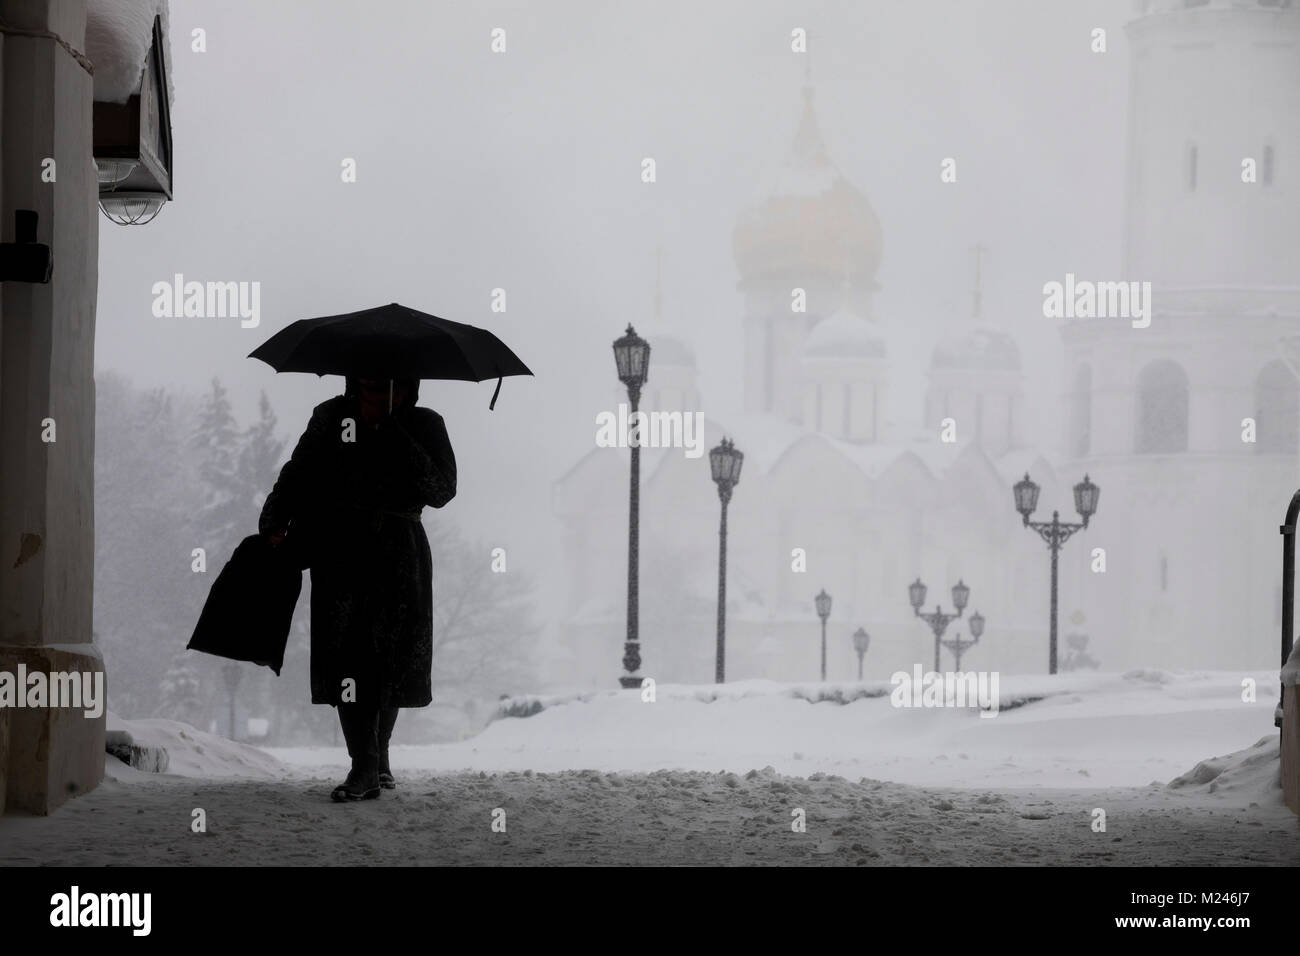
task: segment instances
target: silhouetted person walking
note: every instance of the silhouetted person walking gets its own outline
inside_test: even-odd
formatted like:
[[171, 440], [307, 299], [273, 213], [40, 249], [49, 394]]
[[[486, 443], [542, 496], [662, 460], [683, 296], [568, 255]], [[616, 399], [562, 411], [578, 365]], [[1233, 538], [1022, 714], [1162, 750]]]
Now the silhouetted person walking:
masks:
[[431, 701], [432, 633], [432, 565], [429, 544], [419, 516], [424, 505], [440, 508], [456, 495], [456, 463], [441, 415], [416, 405], [419, 380], [377, 380], [348, 378], [345, 394], [318, 405], [262, 509], [258, 530], [277, 546], [290, 547], [311, 570], [311, 690], [313, 703], [336, 706], [352, 765], [345, 782], [331, 793], [336, 801], [373, 798], [394, 785], [387, 748], [400, 707], [426, 707]]

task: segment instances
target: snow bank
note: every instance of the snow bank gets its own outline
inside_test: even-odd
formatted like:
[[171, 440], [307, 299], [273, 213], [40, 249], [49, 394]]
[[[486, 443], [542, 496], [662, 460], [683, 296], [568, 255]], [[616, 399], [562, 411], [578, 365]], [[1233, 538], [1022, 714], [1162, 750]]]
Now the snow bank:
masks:
[[161, 719], [123, 720], [110, 712], [107, 716], [107, 738], [109, 743], [127, 747], [146, 755], [160, 750], [164, 752], [161, 770], [149, 765], [149, 758], [145, 757], [141, 764], [131, 763], [138, 770], [151, 770], [189, 777], [221, 778], [226, 777], [250, 777], [267, 778], [283, 776], [289, 771], [281, 761], [257, 748], [198, 730], [185, 723]]
[[155, 16], [161, 16], [164, 41], [163, 57], [168, 66], [168, 103], [174, 99], [169, 43], [168, 0], [90, 0], [87, 11], [86, 40], [86, 53], [94, 66], [94, 97], [96, 101], [123, 103], [138, 91], [148, 52], [152, 42], [152, 30]]
[[[862, 699], [888, 696], [895, 688], [890, 681], [785, 683], [766, 680], [747, 680], [718, 685], [656, 685], [655, 692], [656, 702], [732, 702], [759, 697], [786, 697], [814, 703], [829, 702], [846, 705]], [[1171, 672], [1146, 669], [1129, 671], [1122, 675], [1084, 671], [1053, 675], [999, 675], [999, 709], [1008, 710], [1051, 697], [1075, 693], [1113, 693], [1147, 685], [1158, 689], [1177, 680]], [[518, 695], [500, 700], [492, 719], [532, 716], [550, 707], [615, 699], [631, 692], [613, 689], [546, 695]], [[1184, 690], [1205, 675], [1182, 674]]]
[[[615, 690], [543, 697], [521, 697], [502, 702], [502, 714], [512, 710], [528, 717], [497, 716], [480, 734], [461, 742], [393, 748], [394, 771], [557, 772], [588, 769], [609, 772], [695, 771], [743, 773], [770, 766], [778, 773], [806, 778], [819, 773], [924, 786], [972, 788], [1090, 788], [1128, 786], [1161, 788], [1210, 754], [1235, 752], [1271, 729], [1272, 700], [1242, 701], [1242, 680], [1251, 677], [1261, 688], [1274, 685], [1276, 671], [1255, 673], [1142, 671], [1125, 674], [1088, 672], [1053, 675], [1001, 675], [998, 716], [983, 720], [975, 709], [893, 707], [885, 683], [801, 684], [749, 681], [717, 686], [659, 685], [654, 703], [642, 703], [640, 692]], [[342, 748], [273, 751], [289, 764], [336, 771], [347, 763]], [[1211, 799], [1237, 799], [1241, 792], [1221, 784]]]
[[[765, 680], [751, 680], [719, 685], [658, 685], [654, 693], [658, 701], [711, 703], [717, 701], [733, 701], [756, 697], [788, 697], [813, 702], [829, 701], [844, 704], [863, 698], [886, 696], [892, 688], [888, 682], [786, 684]], [[498, 705], [492, 719], [531, 716], [551, 707], [617, 697], [628, 692], [617, 690], [549, 695], [519, 695], [503, 699]]]
[[1207, 793], [1231, 792], [1258, 799], [1260, 803], [1282, 804], [1280, 768], [1279, 735], [1271, 734], [1260, 739], [1251, 747], [1229, 754], [1201, 761], [1190, 771], [1171, 781], [1167, 787], [1176, 790], [1201, 790]]

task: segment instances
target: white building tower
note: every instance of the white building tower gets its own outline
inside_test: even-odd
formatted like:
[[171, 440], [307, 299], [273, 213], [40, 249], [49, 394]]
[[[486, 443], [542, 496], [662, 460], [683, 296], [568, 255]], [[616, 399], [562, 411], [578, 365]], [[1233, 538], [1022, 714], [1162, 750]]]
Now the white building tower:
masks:
[[[1134, 666], [1265, 667], [1277, 664], [1280, 593], [1279, 521], [1297, 484], [1297, 380], [1279, 359], [1279, 341], [1300, 324], [1300, 10], [1288, 0], [1140, 0], [1128, 29], [1131, 60], [1124, 246], [1120, 276], [1079, 277], [1151, 283], [1153, 307], [1148, 328], [1124, 318], [1079, 319], [1065, 325], [1068, 457], [1061, 478], [1071, 484], [1087, 471], [1102, 488], [1098, 516], [1072, 552], [1075, 570], [1062, 578], [1063, 591], [1077, 586], [1089, 617], [1094, 650], [1106, 669]], [[1095, 548], [1105, 549], [1105, 573], [1094, 571]]]

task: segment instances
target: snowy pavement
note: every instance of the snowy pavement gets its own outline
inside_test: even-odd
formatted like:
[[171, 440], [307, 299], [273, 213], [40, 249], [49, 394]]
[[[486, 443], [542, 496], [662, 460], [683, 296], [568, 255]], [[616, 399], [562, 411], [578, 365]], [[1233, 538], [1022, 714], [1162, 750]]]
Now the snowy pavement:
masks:
[[[833, 777], [789, 778], [764, 770], [743, 775], [674, 771], [626, 775], [595, 772], [415, 774], [377, 800], [344, 805], [328, 802], [336, 777], [304, 775], [285, 780], [194, 780], [136, 773], [122, 766], [97, 790], [64, 806], [54, 817], [0, 819], [0, 864], [117, 865], [658, 865], [759, 864], [787, 865], [1070, 864], [1092, 865], [1299, 865], [1300, 853], [1295, 817], [1282, 806], [1228, 805], [1211, 795], [1178, 793], [1161, 787], [1091, 790], [1028, 790], [936, 789]], [[207, 833], [190, 832], [191, 813], [198, 806], [206, 811]], [[1094, 832], [1092, 824], [1096, 807], [1106, 810], [1106, 832]], [[806, 814], [806, 832], [791, 831], [798, 808]], [[497, 808], [504, 810], [505, 833], [492, 831]]]
[[[327, 795], [343, 776], [347, 758], [340, 748], [256, 749], [164, 720], [115, 722], [139, 744], [167, 747], [169, 773], [142, 773], [110, 758], [106, 782], [47, 818], [0, 818], [0, 865], [519, 864], [895, 864], [1300, 865], [1300, 825], [1280, 799], [1277, 732], [1272, 728], [1273, 674], [1139, 672], [1004, 679], [997, 717], [981, 717], [978, 709], [895, 707], [883, 686], [739, 683], [716, 687], [660, 687], [652, 703], [630, 690], [523, 701], [544, 708], [531, 716], [498, 719], [472, 739], [444, 744], [392, 748], [399, 789], [362, 804], [334, 805]], [[191, 830], [195, 809], [204, 810], [206, 833]]]

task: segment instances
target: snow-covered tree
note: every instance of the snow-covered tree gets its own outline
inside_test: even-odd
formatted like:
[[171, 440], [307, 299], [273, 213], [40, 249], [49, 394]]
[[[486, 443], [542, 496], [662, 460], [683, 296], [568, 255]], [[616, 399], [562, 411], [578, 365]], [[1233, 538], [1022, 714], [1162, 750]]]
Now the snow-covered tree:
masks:
[[203, 698], [200, 675], [194, 652], [182, 651], [173, 657], [159, 687], [160, 701], [157, 712], [158, 716], [193, 724], [203, 719]]

